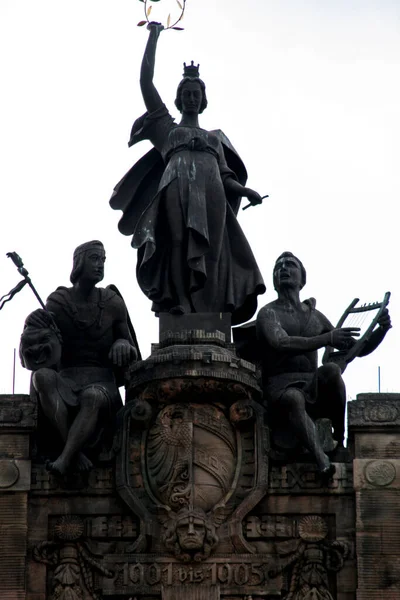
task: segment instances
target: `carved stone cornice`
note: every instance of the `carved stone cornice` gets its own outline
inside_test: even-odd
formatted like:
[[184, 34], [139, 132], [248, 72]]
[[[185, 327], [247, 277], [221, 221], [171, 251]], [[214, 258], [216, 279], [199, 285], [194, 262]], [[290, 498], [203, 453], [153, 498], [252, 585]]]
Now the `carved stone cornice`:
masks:
[[400, 425], [400, 394], [390, 393], [381, 394], [375, 393], [365, 393], [357, 395], [357, 400], [347, 403], [349, 431], [356, 429], [362, 429], [366, 428], [370, 429], [389, 428], [399, 429]]
[[31, 400], [29, 395], [17, 394], [15, 395], [9, 394], [0, 395], [0, 431], [31, 431], [35, 429], [37, 424], [37, 405]]

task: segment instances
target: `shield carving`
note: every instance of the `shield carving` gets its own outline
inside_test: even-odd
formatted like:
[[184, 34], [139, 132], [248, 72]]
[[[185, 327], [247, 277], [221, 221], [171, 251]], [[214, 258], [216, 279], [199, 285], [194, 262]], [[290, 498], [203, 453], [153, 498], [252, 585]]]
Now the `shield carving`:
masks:
[[220, 408], [212, 405], [189, 404], [172, 404], [162, 409], [157, 416], [155, 423], [149, 430], [145, 446], [147, 467], [146, 471], [149, 486], [157, 500], [175, 512], [187, 506], [209, 512], [223, 500], [227, 501], [234, 479], [237, 463], [237, 447], [236, 432]]
[[[229, 537], [237, 552], [254, 552], [253, 547], [243, 538], [242, 519], [266, 494], [268, 483], [268, 434], [263, 422], [264, 414], [259, 404], [253, 400], [242, 386], [235, 384], [231, 390], [233, 402], [227, 406], [217, 402], [182, 401], [179, 397], [170, 403], [151, 404], [142, 396], [126, 405], [123, 410], [116, 470], [116, 483], [119, 494], [141, 520], [141, 535], [130, 551], [143, 552], [159, 547], [160, 541], [167, 550], [183, 561], [206, 559], [219, 542]], [[185, 393], [189, 383], [185, 382]]]

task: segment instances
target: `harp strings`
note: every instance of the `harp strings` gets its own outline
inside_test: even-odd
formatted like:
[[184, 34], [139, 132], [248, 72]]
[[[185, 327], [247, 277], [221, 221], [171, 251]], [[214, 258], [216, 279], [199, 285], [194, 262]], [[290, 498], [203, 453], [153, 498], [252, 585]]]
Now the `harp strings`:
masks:
[[375, 317], [377, 312], [380, 308], [377, 308], [373, 310], [367, 310], [360, 312], [350, 312], [348, 316], [347, 316], [343, 325], [345, 327], [355, 327], [360, 328], [360, 337], [364, 334]]

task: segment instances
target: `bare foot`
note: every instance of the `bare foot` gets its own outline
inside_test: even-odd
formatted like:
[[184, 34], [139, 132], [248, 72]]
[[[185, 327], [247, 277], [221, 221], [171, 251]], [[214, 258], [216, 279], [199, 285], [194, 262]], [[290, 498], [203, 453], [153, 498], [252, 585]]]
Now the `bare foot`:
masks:
[[326, 472], [329, 468], [331, 463], [329, 458], [321, 449], [316, 457], [316, 461], [318, 469], [320, 473]]
[[66, 464], [64, 459], [61, 456], [54, 461], [53, 462], [49, 461], [46, 464], [46, 469], [51, 472], [55, 474], [60, 476], [64, 476], [66, 473], [68, 468], [68, 464]]
[[181, 315], [185, 314], [186, 311], [183, 305], [177, 305], [173, 307], [172, 307], [169, 312], [174, 315]]
[[81, 472], [85, 472], [89, 471], [93, 468], [93, 464], [86, 456], [86, 455], [81, 452], [79, 452], [77, 456], [75, 464], [77, 471]]
[[325, 467], [325, 468], [320, 470], [320, 477], [322, 485], [326, 486], [332, 478], [333, 476], [336, 472], [336, 468], [334, 464], [330, 463], [329, 466]]

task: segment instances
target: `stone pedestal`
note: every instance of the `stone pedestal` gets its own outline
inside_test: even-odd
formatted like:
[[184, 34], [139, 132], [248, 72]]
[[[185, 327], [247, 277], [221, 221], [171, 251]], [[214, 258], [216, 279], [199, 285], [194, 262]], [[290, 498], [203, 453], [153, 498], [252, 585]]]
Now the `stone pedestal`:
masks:
[[400, 596], [400, 394], [359, 394], [356, 401], [349, 403], [348, 410], [349, 440], [354, 450], [354, 487], [356, 502], [356, 537], [358, 582], [357, 593], [357, 600], [398, 600]]
[[26, 594], [26, 587], [25, 583], [27, 552], [28, 522], [28, 493], [30, 489], [31, 477], [30, 444], [30, 434], [36, 426], [36, 407], [27, 396], [4, 396], [0, 397], [0, 552], [0, 587], [2, 600], [25, 600]]
[[349, 440], [354, 459], [354, 483], [352, 461], [336, 463], [335, 477], [324, 487], [312, 462], [280, 464], [270, 455], [268, 430], [253, 366], [240, 360], [222, 332], [194, 329], [177, 332], [165, 327], [149, 359], [133, 366], [128, 377], [128, 400], [121, 412], [112, 452], [88, 474], [56, 479], [35, 455], [36, 407], [27, 396], [0, 397], [0, 596], [4, 600], [243, 600], [323, 598], [327, 600], [392, 600], [400, 598], [400, 434], [400, 395], [361, 395], [349, 405]]

